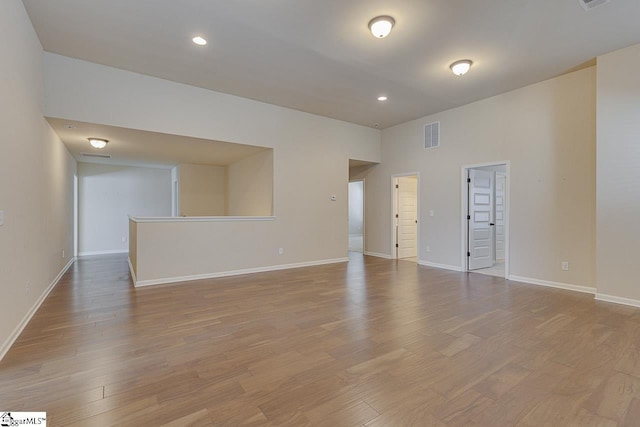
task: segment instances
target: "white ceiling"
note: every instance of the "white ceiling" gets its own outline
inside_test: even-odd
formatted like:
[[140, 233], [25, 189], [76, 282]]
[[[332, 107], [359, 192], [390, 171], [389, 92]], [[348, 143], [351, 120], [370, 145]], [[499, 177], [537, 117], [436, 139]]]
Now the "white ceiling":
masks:
[[[45, 50], [60, 54], [365, 125], [386, 127], [494, 95], [562, 74], [604, 53], [640, 42], [640, 0], [616, 0], [586, 12], [576, 0], [325, 0], [311, 1], [289, 0], [46, 0], [23, 0]], [[382, 14], [393, 15], [397, 24], [389, 37], [376, 40], [367, 30], [369, 19]], [[471, 58], [475, 64], [464, 78], [455, 77], [448, 69], [449, 63], [462, 58]], [[190, 39], [197, 34], [203, 35], [210, 43], [203, 48], [194, 45]], [[390, 99], [382, 104], [375, 99], [383, 93]]]
[[[102, 125], [51, 118], [46, 118], [73, 156], [80, 162], [119, 165], [161, 167], [170, 167], [182, 163], [206, 164], [221, 166], [225, 166], [268, 148], [159, 133]], [[96, 149], [90, 146], [88, 137], [104, 138], [110, 141], [104, 149]], [[82, 156], [82, 153], [103, 154], [110, 154], [112, 159], [106, 159]]]

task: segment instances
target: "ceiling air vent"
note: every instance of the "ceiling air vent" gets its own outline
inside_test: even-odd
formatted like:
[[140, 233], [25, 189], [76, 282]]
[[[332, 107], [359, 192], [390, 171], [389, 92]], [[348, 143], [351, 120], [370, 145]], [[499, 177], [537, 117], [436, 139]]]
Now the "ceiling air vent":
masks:
[[107, 154], [97, 154], [91, 153], [81, 152], [81, 156], [86, 157], [90, 157], [101, 158], [110, 159], [111, 157], [111, 155]]
[[424, 126], [424, 149], [435, 148], [440, 146], [440, 122], [433, 122]]
[[610, 2], [610, 0], [578, 0], [581, 5], [582, 5], [584, 9], [588, 11], [595, 8], [599, 6]]

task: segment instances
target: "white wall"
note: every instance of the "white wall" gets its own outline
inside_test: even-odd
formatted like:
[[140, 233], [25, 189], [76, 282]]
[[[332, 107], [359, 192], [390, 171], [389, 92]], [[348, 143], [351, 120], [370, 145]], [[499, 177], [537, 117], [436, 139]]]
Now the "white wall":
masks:
[[232, 216], [273, 216], [273, 150], [264, 150], [227, 166], [226, 171], [227, 175], [227, 209], [226, 214]]
[[[276, 218], [269, 226], [253, 229], [251, 223], [233, 224], [226, 223], [219, 227], [193, 225], [200, 233], [184, 234], [204, 239], [210, 245], [219, 245], [228, 230], [236, 230], [237, 244], [244, 248], [231, 268], [247, 268], [342, 258], [347, 256], [347, 191], [349, 159], [380, 162], [380, 131], [255, 101], [47, 53], [45, 57], [45, 109], [47, 116], [181, 135], [261, 146], [273, 148], [273, 199]], [[150, 257], [160, 270], [168, 260], [194, 257], [204, 269], [214, 269], [210, 254], [186, 238], [166, 247], [147, 248], [157, 255]], [[138, 268], [144, 272], [143, 258], [139, 253]], [[182, 271], [164, 271], [175, 276], [183, 275]], [[145, 246], [139, 233], [138, 250]], [[335, 203], [329, 199], [334, 193], [338, 197]], [[282, 255], [277, 254], [280, 247], [285, 251]], [[211, 271], [196, 271], [192, 274], [206, 273]]]
[[638, 261], [638, 245], [640, 241], [640, 81], [637, 70], [640, 66], [640, 44], [598, 57], [597, 91], [597, 293], [635, 300], [635, 304], [640, 304], [640, 279], [635, 267]]
[[364, 186], [363, 181], [349, 182], [349, 226], [348, 231], [349, 235], [362, 235], [364, 232], [364, 224], [363, 220], [364, 216]]
[[224, 166], [218, 166], [198, 164], [180, 164], [178, 168], [179, 177], [180, 216], [218, 216], [225, 215], [226, 169]]
[[128, 251], [128, 241], [129, 229], [128, 216], [171, 216], [171, 169], [103, 165], [105, 164], [78, 163], [79, 217], [79, 255], [88, 255], [102, 253], [124, 252]]
[[[367, 177], [366, 196], [366, 251], [390, 255], [391, 248], [391, 174], [417, 171], [421, 172], [420, 260], [462, 269], [461, 224], [461, 166], [504, 160], [511, 160], [510, 262], [512, 275], [549, 281], [593, 287], [595, 282], [595, 68], [592, 67], [464, 106], [383, 130], [382, 135], [382, 163], [361, 173]], [[422, 149], [423, 125], [437, 120], [441, 121], [441, 147], [429, 150]], [[571, 271], [561, 271], [561, 261], [570, 261]], [[434, 217], [428, 216], [429, 210], [434, 210]], [[430, 246], [431, 252], [425, 252], [426, 246]]]
[[0, 5], [0, 91], [2, 98], [0, 105], [0, 210], [4, 210], [4, 225], [0, 226], [0, 299], [2, 306], [0, 313], [0, 359], [8, 348], [49, 286], [73, 256], [73, 179], [75, 168], [74, 160], [43, 117], [41, 110], [43, 95], [42, 49], [21, 1], [17, 0], [2, 0]]
[[[58, 118], [78, 117], [88, 122], [105, 123], [144, 130], [155, 130], [166, 133], [283, 149], [286, 153], [310, 154], [316, 151], [343, 154], [354, 160], [380, 162], [380, 130], [373, 129], [227, 94], [208, 90], [45, 52], [45, 115]], [[280, 156], [276, 152], [274, 162], [278, 162]]]

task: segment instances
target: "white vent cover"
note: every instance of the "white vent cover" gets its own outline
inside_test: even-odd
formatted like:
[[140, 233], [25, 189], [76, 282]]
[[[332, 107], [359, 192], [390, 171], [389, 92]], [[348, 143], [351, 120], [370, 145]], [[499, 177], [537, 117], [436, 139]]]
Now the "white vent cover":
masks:
[[81, 156], [86, 157], [93, 157], [110, 159], [111, 157], [111, 155], [107, 154], [97, 154], [91, 153], [81, 152]]
[[424, 125], [424, 149], [435, 148], [440, 146], [440, 122], [435, 122], [428, 124]]
[[594, 8], [599, 6], [610, 2], [610, 0], [578, 0], [581, 5], [582, 5], [584, 9], [588, 11]]

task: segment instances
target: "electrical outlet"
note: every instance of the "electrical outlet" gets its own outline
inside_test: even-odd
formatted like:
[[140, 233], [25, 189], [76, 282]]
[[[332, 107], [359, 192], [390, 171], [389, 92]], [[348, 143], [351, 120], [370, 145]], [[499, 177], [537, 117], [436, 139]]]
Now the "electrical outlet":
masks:
[[284, 251], [284, 250], [283, 248], [279, 248], [278, 250], [278, 254], [281, 255], [283, 255]]
[[431, 252], [431, 250], [430, 246], [426, 246], [425, 250], [427, 251], [425, 252]]
[[567, 261], [563, 261], [561, 265], [562, 270], [564, 271], [568, 271], [569, 269], [569, 262]]
[[27, 282], [25, 287], [25, 291], [27, 294], [30, 293], [30, 284], [31, 283]]
[[62, 250], [62, 257], [64, 260], [65, 256], [65, 252], [66, 251]]
[[122, 238], [122, 243], [127, 243], [127, 238], [128, 237], [124, 236]]
[[0, 225], [1, 227], [4, 223], [4, 211], [0, 210]]
[[430, 217], [434, 217], [435, 213], [434, 210], [429, 210], [429, 215]]

